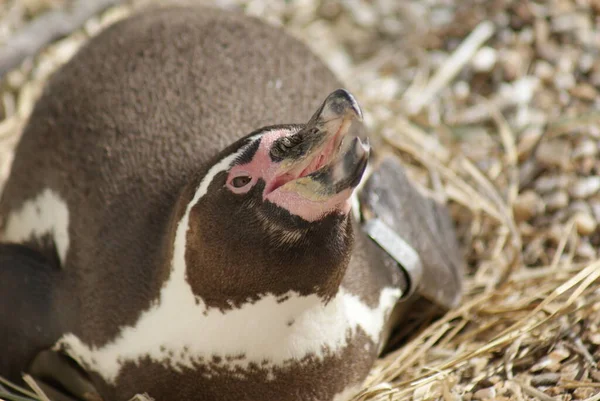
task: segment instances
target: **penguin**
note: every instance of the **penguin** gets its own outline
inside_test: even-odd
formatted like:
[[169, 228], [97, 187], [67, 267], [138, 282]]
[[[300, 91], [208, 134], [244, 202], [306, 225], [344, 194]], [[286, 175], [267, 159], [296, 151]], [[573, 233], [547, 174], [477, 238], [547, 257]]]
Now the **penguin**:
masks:
[[0, 375], [17, 382], [25, 371], [63, 399], [121, 401], [143, 392], [160, 401], [190, 400], [343, 401], [355, 395], [411, 303], [404, 301], [416, 292], [447, 308], [456, 305], [460, 297], [462, 263], [452, 225], [444, 208], [422, 196], [408, 181], [397, 161], [380, 162], [368, 179], [365, 173], [373, 158], [358, 102], [308, 47], [279, 28], [240, 13], [196, 6], [172, 6], [146, 10], [115, 24], [97, 35], [51, 77], [24, 128], [0, 203]]

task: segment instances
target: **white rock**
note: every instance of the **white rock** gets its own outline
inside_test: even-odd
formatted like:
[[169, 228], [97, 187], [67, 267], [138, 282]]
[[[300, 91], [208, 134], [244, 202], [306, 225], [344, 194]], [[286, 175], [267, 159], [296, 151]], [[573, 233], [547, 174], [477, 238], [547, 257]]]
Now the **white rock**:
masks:
[[596, 142], [591, 140], [585, 140], [577, 144], [573, 152], [573, 158], [578, 159], [576, 158], [594, 156], [598, 153], [598, 147]]
[[470, 88], [467, 82], [462, 80], [460, 80], [455, 84], [453, 88], [455, 96], [460, 100], [466, 100], [468, 97], [470, 93]]
[[519, 79], [513, 84], [513, 91], [514, 99], [515, 103], [520, 104], [526, 104], [530, 102], [533, 97], [535, 92], [539, 85], [539, 78], [532, 76], [526, 76]]
[[587, 177], [581, 178], [571, 186], [569, 190], [570, 194], [574, 197], [579, 199], [586, 198], [596, 193], [600, 190], [600, 176], [591, 176]]
[[497, 51], [491, 47], [487, 46], [480, 48], [477, 52], [473, 57], [472, 62], [473, 67], [475, 71], [484, 72], [488, 72], [492, 70], [495, 65], [497, 61]]

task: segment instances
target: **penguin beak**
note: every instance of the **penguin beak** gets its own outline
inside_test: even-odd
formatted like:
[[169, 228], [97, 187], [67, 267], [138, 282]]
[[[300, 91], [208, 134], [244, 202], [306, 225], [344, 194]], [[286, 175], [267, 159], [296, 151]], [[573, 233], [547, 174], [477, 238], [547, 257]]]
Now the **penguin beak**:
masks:
[[284, 190], [297, 192], [305, 198], [317, 202], [324, 201], [342, 192], [347, 189], [352, 189], [358, 185], [366, 168], [370, 149], [368, 144], [363, 144], [357, 136], [348, 145], [344, 146], [345, 150], [338, 152], [337, 156], [334, 161], [315, 171], [284, 184], [281, 188]]
[[330, 94], [304, 127], [295, 133], [281, 137], [274, 141], [270, 150], [270, 156], [273, 161], [277, 161], [279, 165], [276, 177], [266, 191], [268, 199], [271, 192], [284, 193], [294, 193], [307, 200], [314, 202], [326, 203], [337, 196], [337, 202], [349, 199], [354, 187], [358, 185], [366, 168], [370, 150], [368, 143], [363, 143], [358, 137], [346, 138], [353, 120], [362, 121], [362, 113], [354, 97], [347, 90], [339, 89]]
[[344, 89], [339, 89], [330, 94], [304, 127], [294, 134], [281, 137], [273, 143], [270, 152], [271, 159], [281, 163], [279, 170], [289, 175], [300, 174], [308, 168], [314, 171], [323, 166], [325, 161], [338, 150], [353, 120], [362, 121], [362, 112], [353, 96]]

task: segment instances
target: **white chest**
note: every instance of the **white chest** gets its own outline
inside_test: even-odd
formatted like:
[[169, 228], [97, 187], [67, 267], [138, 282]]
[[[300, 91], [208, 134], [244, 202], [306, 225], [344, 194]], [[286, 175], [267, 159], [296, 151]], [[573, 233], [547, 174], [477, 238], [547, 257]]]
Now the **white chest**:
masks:
[[165, 288], [158, 303], [142, 314], [134, 326], [124, 328], [114, 340], [99, 348], [89, 347], [73, 334], [66, 334], [59, 343], [73, 357], [89, 369], [96, 371], [109, 383], [116, 380], [124, 362], [137, 362], [145, 357], [175, 369], [194, 366], [217, 357], [221, 360], [220, 368], [227, 367], [237, 371], [244, 370], [250, 364], [258, 364], [265, 368], [273, 367], [300, 360], [307, 356], [324, 358], [324, 351], [334, 354], [343, 350], [360, 327], [374, 344], [378, 343], [387, 315], [400, 296], [399, 289], [387, 289], [382, 291], [378, 307], [370, 308], [357, 297], [341, 289], [336, 297], [324, 306], [317, 296], [301, 296], [295, 293], [286, 293], [286, 300], [281, 302], [274, 295], [266, 295], [256, 302], [225, 312], [212, 308], [207, 310], [202, 303], [198, 304], [190, 288], [185, 292], [173, 285]]

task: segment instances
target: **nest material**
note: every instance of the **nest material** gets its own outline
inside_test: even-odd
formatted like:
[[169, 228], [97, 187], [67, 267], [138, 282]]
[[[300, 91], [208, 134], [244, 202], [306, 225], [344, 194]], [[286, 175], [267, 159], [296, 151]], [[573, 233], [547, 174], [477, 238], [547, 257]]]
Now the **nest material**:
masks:
[[[433, 324], [415, 328], [413, 336], [405, 346], [379, 360], [356, 400], [600, 400], [600, 305], [598, 244], [600, 239], [597, 228], [600, 217], [600, 165], [597, 158], [600, 147], [600, 2], [596, 0], [559, 0], [429, 1], [361, 0], [341, 2], [330, 0], [218, 0], [204, 3], [241, 8], [272, 23], [284, 25], [323, 58], [361, 101], [370, 130], [388, 149], [403, 158], [411, 178], [425, 189], [448, 200], [468, 263], [467, 289], [461, 306]], [[90, 18], [81, 29], [56, 42], [8, 74], [0, 83], [0, 187], [8, 173], [12, 149], [46, 78], [97, 31], [149, 0], [134, 0]], [[10, 0], [0, 4], [0, 43], [7, 41], [13, 32], [47, 9], [68, 6], [69, 0]]]

